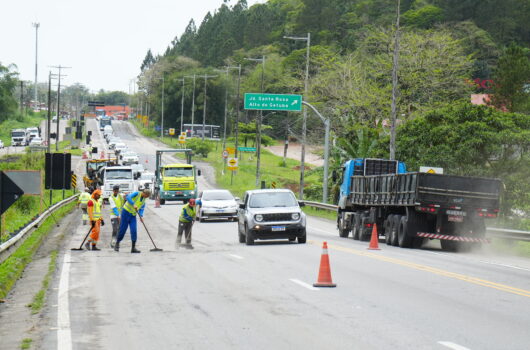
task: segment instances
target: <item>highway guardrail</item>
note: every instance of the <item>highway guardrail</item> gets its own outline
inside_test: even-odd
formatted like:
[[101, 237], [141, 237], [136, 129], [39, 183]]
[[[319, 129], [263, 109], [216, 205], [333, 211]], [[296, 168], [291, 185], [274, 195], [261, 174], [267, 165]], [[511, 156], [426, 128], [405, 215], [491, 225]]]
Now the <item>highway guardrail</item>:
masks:
[[78, 196], [78, 194], [67, 198], [61, 201], [56, 203], [44, 212], [31, 222], [25, 227], [17, 234], [5, 242], [0, 245], [0, 263], [4, 261], [15, 249], [13, 249], [19, 245], [17, 243], [22, 243], [25, 237], [33, 228], [37, 226], [49, 216], [58, 209], [67, 204], [75, 200]]
[[[504, 239], [509, 240], [522, 241], [526, 241], [530, 242], [530, 232], [503, 228], [493, 227], [486, 227], [488, 237], [492, 237]], [[338, 206], [336, 205], [316, 202], [310, 201], [301, 201], [307, 206], [325, 210], [336, 211], [338, 210]]]

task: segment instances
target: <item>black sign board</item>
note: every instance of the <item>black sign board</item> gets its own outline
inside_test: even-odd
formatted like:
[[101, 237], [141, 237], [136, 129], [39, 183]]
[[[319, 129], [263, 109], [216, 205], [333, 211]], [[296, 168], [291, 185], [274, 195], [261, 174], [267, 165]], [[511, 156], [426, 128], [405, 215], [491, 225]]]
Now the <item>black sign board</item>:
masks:
[[21, 188], [16, 185], [4, 172], [0, 172], [0, 216], [13, 204], [21, 197], [24, 193]]
[[88, 106], [98, 107], [102, 107], [105, 106], [105, 103], [101, 101], [88, 101]]
[[45, 164], [45, 189], [70, 189], [71, 185], [71, 153], [46, 153]]

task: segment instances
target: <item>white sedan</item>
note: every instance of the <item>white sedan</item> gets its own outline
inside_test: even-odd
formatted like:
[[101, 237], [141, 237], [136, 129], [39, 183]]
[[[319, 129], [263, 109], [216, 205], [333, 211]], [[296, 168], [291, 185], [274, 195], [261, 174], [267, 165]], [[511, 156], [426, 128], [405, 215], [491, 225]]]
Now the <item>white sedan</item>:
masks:
[[124, 165], [134, 164], [138, 164], [139, 160], [139, 159], [138, 155], [134, 152], [130, 151], [126, 151], [128, 152], [124, 152], [121, 156], [123, 166]]
[[236, 198], [227, 190], [204, 190], [199, 198], [202, 202], [198, 212], [198, 220], [201, 222], [206, 219], [217, 219], [224, 218], [235, 221], [237, 220], [237, 214], [238, 206], [237, 202], [238, 198]]
[[42, 138], [38, 137], [34, 137], [30, 142], [29, 146], [41, 146], [43, 141]]

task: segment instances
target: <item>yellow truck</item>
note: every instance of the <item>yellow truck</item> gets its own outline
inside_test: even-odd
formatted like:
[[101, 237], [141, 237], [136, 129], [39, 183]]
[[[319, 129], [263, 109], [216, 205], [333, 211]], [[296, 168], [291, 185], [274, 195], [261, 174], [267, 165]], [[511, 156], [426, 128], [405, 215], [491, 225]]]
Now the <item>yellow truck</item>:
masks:
[[[201, 175], [201, 171], [196, 169], [195, 165], [191, 164], [191, 150], [179, 150], [156, 150], [156, 166], [154, 182], [154, 197], [158, 197], [162, 206], [167, 201], [182, 201], [186, 204], [190, 198], [197, 198], [198, 192], [197, 177]], [[186, 152], [187, 163], [162, 164], [162, 154], [166, 152]]]

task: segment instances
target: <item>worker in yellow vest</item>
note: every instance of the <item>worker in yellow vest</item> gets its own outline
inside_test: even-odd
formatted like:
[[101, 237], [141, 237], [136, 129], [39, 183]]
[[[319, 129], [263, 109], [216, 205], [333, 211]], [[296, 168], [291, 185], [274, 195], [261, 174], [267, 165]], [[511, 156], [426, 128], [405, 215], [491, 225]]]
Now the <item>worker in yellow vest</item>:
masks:
[[183, 246], [188, 249], [193, 249], [193, 246], [191, 245], [192, 229], [193, 224], [195, 220], [196, 214], [196, 205], [202, 205], [201, 199], [196, 201], [194, 198], [191, 198], [187, 204], [182, 208], [181, 213], [179, 218], [179, 222], [177, 238], [176, 244], [177, 248], [181, 246], [181, 242], [183, 233], [185, 234], [186, 244]]
[[118, 184], [113, 187], [113, 192], [109, 198], [110, 210], [110, 215], [112, 227], [112, 232], [111, 247], [114, 247], [114, 243], [116, 240], [119, 229], [120, 223], [120, 218], [122, 209], [125, 202], [123, 195], [119, 192], [120, 188]]
[[80, 194], [78, 198], [78, 201], [76, 206], [77, 208], [81, 208], [83, 214], [82, 215], [83, 225], [86, 225], [88, 220], [87, 204], [91, 197], [88, 188], [85, 188], [85, 191]]
[[99, 251], [100, 249], [96, 247], [99, 240], [100, 226], [104, 224], [101, 211], [101, 205], [99, 200], [101, 196], [101, 190], [98, 189], [94, 190], [90, 199], [87, 204], [87, 209], [92, 228], [89, 238], [85, 246], [86, 250]]
[[137, 232], [137, 228], [136, 213], [142, 218], [144, 214], [145, 204], [146, 199], [150, 196], [151, 193], [149, 189], [145, 189], [141, 192], [134, 192], [126, 196], [125, 204], [121, 213], [120, 228], [117, 240], [114, 246], [114, 251], [119, 251], [119, 244], [123, 238], [126, 232], [128, 227], [130, 227], [130, 231], [132, 244], [131, 253], [141, 253], [137, 248], [136, 250]]

